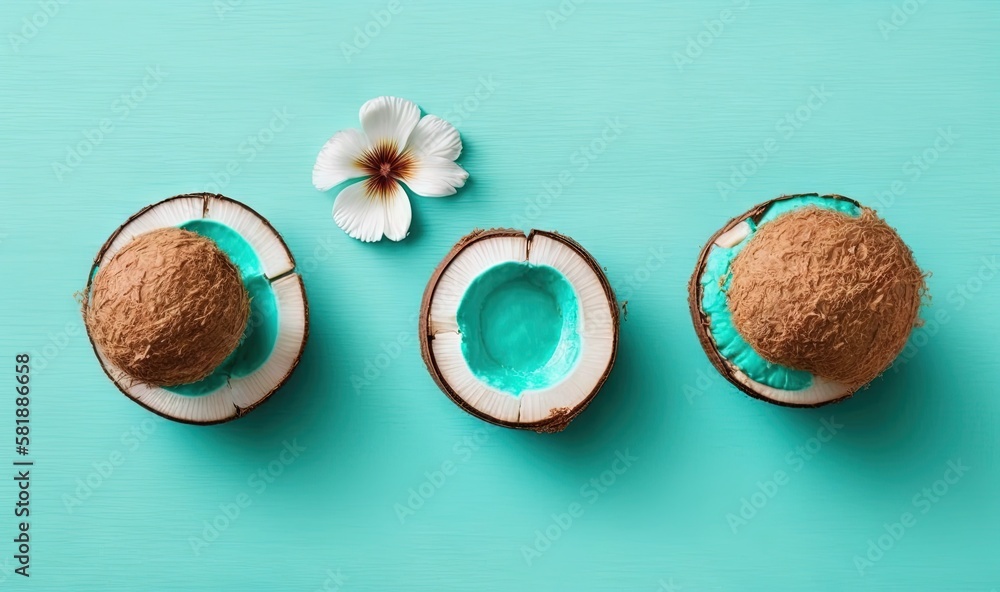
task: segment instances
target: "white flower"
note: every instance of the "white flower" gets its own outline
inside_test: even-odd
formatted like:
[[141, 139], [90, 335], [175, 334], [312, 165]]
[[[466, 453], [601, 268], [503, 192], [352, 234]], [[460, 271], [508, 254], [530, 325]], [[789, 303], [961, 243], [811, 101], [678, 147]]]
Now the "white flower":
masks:
[[469, 174], [455, 162], [463, 149], [459, 134], [451, 124], [433, 115], [421, 116], [418, 106], [408, 100], [392, 97], [378, 97], [367, 102], [360, 108], [360, 119], [363, 130], [351, 129], [338, 132], [321, 149], [313, 170], [313, 184], [320, 190], [327, 190], [352, 178], [360, 181], [344, 188], [336, 198], [333, 208], [334, 222], [352, 237], [367, 242], [380, 241], [383, 235], [396, 242], [406, 237], [411, 221], [411, 210], [408, 197], [400, 182], [404, 183], [416, 194], [428, 197], [452, 196], [464, 184]]

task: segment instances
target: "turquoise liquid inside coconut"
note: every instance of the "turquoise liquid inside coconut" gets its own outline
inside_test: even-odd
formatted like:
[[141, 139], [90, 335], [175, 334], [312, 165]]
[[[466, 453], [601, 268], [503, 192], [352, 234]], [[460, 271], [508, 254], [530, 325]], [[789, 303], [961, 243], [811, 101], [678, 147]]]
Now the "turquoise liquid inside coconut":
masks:
[[164, 389], [179, 394], [196, 396], [210, 393], [225, 385], [230, 378], [247, 376], [263, 365], [271, 354], [278, 337], [278, 314], [277, 300], [269, 281], [264, 274], [262, 263], [250, 244], [238, 233], [226, 225], [211, 220], [199, 219], [180, 224], [180, 228], [193, 232], [214, 240], [238, 268], [250, 298], [250, 317], [239, 345], [209, 376], [195, 383], [166, 387]]
[[507, 261], [489, 268], [473, 280], [460, 302], [457, 319], [462, 338], [462, 352], [473, 374], [482, 381], [495, 389], [519, 396], [523, 391], [549, 388], [564, 379], [575, 367], [581, 350], [581, 338], [579, 334], [580, 308], [575, 290], [562, 273], [552, 267]]
[[702, 310], [710, 316], [710, 328], [711, 334], [721, 354], [754, 381], [777, 389], [793, 391], [809, 388], [814, 379], [810, 373], [771, 363], [760, 356], [745, 340], [736, 329], [728, 306], [727, 295], [731, 278], [731, 266], [734, 259], [753, 237], [759, 227], [784, 213], [808, 206], [814, 206], [842, 212], [853, 217], [860, 216], [860, 208], [849, 201], [811, 196], [778, 201], [771, 205], [756, 225], [752, 219], [747, 219], [750, 231], [747, 237], [734, 247], [724, 248], [717, 245], [711, 249], [700, 283], [703, 288]]

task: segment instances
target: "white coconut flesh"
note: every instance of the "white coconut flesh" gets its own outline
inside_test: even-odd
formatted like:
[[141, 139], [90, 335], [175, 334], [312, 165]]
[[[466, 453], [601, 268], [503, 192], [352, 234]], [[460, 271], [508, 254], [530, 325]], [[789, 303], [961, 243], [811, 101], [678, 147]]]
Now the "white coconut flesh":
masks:
[[183, 422], [203, 424], [218, 423], [241, 416], [270, 396], [288, 377], [297, 364], [306, 340], [308, 327], [307, 314], [308, 310], [301, 278], [295, 271], [294, 260], [279, 235], [253, 210], [230, 199], [208, 194], [197, 194], [172, 198], [146, 208], [131, 219], [112, 236], [92, 270], [91, 277], [122, 248], [137, 236], [163, 227], [182, 227], [214, 239], [240, 269], [244, 283], [251, 295], [251, 314], [241, 345], [210, 377], [192, 385], [161, 387], [139, 383], [109, 361], [95, 343], [95, 349], [106, 372], [120, 390], [138, 403], [163, 416]]
[[558, 237], [534, 233], [529, 236], [493, 236], [472, 242], [459, 252], [440, 276], [430, 298], [427, 329], [431, 336], [430, 353], [442, 379], [464, 404], [486, 417], [508, 425], [538, 424], [584, 405], [600, 386], [613, 362], [617, 335], [617, 316], [612, 314], [616, 305], [609, 297], [603, 280], [580, 253]]
[[[804, 388], [779, 388], [754, 380], [736, 363], [727, 357], [719, 350], [733, 378], [749, 389], [770, 400], [788, 405], [809, 406], [817, 405], [833, 401], [851, 394], [852, 389], [845, 385], [811, 374]], [[718, 236], [711, 247], [712, 251], [719, 249], [731, 250], [750, 238], [756, 229], [747, 221], [742, 221]], [[788, 204], [782, 206], [782, 210], [811, 205], [822, 207], [833, 207], [850, 213], [852, 209], [848, 202], [826, 198], [810, 196], [788, 200]], [[731, 324], [731, 318], [716, 318], [703, 310], [713, 324], [713, 329], [718, 329], [717, 323], [727, 324], [729, 330], [735, 331]], [[737, 357], [749, 364], [759, 367], [763, 359], [752, 360], [748, 352], [741, 352]], [[709, 277], [705, 272], [701, 282], [705, 289], [719, 278]], [[770, 369], [783, 369], [798, 373], [804, 372], [799, 370], [786, 369], [769, 363]], [[750, 348], [749, 344], [744, 344], [745, 348]], [[753, 351], [753, 356], [760, 357]]]

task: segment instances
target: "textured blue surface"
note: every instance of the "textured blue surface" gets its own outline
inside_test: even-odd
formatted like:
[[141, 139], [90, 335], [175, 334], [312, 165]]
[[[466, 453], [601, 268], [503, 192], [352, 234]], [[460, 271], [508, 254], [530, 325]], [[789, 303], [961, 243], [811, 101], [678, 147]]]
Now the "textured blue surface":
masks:
[[[14, 472], [0, 479], [0, 585], [6, 590], [571, 590], [971, 590], [1000, 589], [997, 346], [998, 165], [1000, 6], [989, 0], [671, 2], [590, 0], [485, 2], [186, 0], [164, 2], [12, 0], [0, 3], [0, 175], [1, 365], [0, 380], [12, 385], [15, 353], [33, 351], [32, 578], [13, 575]], [[223, 192], [259, 210], [284, 235], [304, 272], [312, 314], [311, 340], [298, 371], [285, 389], [243, 420], [206, 429], [166, 422], [124, 398], [103, 375], [83, 333], [73, 293], [83, 287], [94, 254], [111, 231], [142, 206], [175, 194], [206, 189]], [[901, 363], [849, 402], [813, 411], [773, 407], [743, 396], [712, 371], [690, 326], [685, 287], [701, 245], [728, 218], [769, 197], [810, 191], [846, 194], [876, 208], [909, 242], [929, 277], [933, 300]], [[617, 366], [599, 397], [565, 432], [549, 436], [494, 429], [455, 408], [425, 372], [416, 343], [416, 312], [429, 274], [455, 241], [475, 227], [535, 227], [568, 233], [593, 253], [628, 306]], [[470, 182], [455, 198], [413, 199], [414, 225], [406, 242], [368, 245], [349, 239], [329, 218], [334, 195], [312, 189], [309, 176], [316, 153], [334, 131], [356, 126], [361, 103], [382, 93], [403, 96], [458, 125]], [[0, 401], [0, 463], [13, 460], [13, 388]]]

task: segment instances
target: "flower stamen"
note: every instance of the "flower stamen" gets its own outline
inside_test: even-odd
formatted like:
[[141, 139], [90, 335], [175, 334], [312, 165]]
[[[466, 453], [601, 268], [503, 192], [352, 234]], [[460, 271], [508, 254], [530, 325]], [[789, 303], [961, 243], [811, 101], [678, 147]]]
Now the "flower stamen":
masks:
[[368, 177], [365, 181], [366, 192], [371, 196], [381, 199], [388, 197], [395, 191], [396, 181], [405, 180], [413, 171], [415, 167], [415, 160], [409, 151], [400, 151], [395, 143], [391, 141], [381, 141], [368, 149], [356, 161], [357, 166], [366, 172]]

